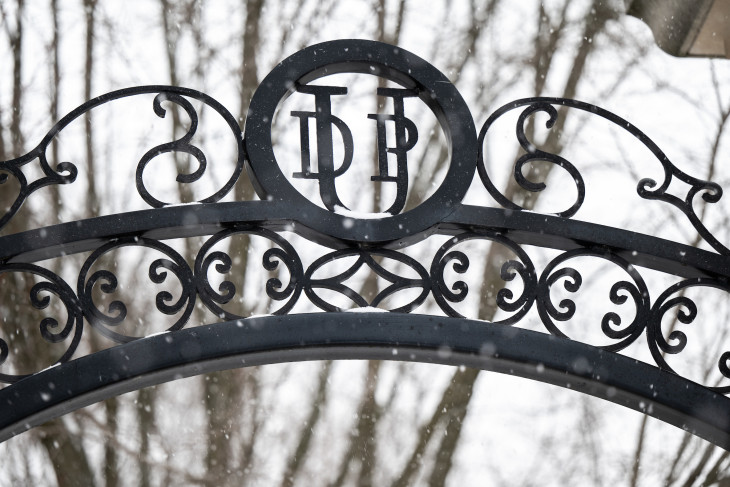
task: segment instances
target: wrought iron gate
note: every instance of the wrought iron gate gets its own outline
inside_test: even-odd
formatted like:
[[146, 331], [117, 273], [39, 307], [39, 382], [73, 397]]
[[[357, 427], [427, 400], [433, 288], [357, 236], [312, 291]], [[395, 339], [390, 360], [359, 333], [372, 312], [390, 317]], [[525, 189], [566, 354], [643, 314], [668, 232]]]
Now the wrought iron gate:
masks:
[[[50, 419], [117, 394], [177, 378], [221, 369], [294, 360], [370, 358], [462, 365], [513, 374], [574, 389], [635, 409], [687, 430], [728, 450], [730, 446], [730, 386], [706, 387], [676, 374], [666, 358], [684, 351], [689, 338], [680, 330], [663, 331], [662, 320], [673, 310], [682, 324], [693, 322], [698, 306], [684, 292], [696, 286], [730, 291], [729, 250], [704, 226], [693, 206], [698, 196], [712, 204], [722, 197], [720, 185], [692, 177], [678, 169], [643, 132], [617, 115], [583, 102], [557, 98], [519, 99], [495, 111], [477, 132], [465, 100], [445, 76], [427, 62], [397, 47], [369, 41], [341, 40], [308, 47], [283, 61], [263, 80], [251, 102], [243, 134], [236, 119], [216, 100], [195, 90], [169, 86], [143, 86], [109, 93], [87, 102], [59, 121], [33, 151], [0, 165], [1, 184], [12, 181], [20, 190], [0, 225], [5, 227], [31, 195], [45, 186], [75, 183], [80, 171], [71, 162], [50, 165], [46, 149], [66, 126], [97, 106], [125, 97], [154, 94], [153, 112], [164, 118], [163, 102], [179, 106], [190, 118], [187, 134], [176, 140], [152, 148], [139, 159], [135, 175], [136, 193], [152, 208], [48, 226], [0, 237], [0, 276], [21, 275], [34, 310], [45, 310], [52, 301], [63, 306], [62, 316], [44, 316], [34, 329], [47, 344], [64, 346], [56, 363], [46, 369], [21, 374], [10, 359], [19, 352], [8, 337], [0, 337], [0, 380], [11, 384], [0, 391], [0, 441]], [[524, 126], [533, 114], [546, 114], [548, 130], [557, 121], [562, 106], [600, 116], [631, 134], [653, 153], [663, 170], [664, 180], [640, 179], [636, 190], [642, 198], [668, 203], [680, 211], [714, 252], [643, 234], [571, 219], [582, 206], [587, 191], [580, 171], [566, 158], [541, 150], [526, 135]], [[375, 94], [393, 107], [392, 113], [369, 113], [362, 119], [373, 130], [379, 171], [369, 179], [388, 188], [391, 202], [382, 214], [362, 214], [348, 208], [337, 180], [351, 170], [357, 147], [354, 129], [337, 113], [333, 100], [348, 94], [347, 86], [314, 84], [315, 80], [342, 73], [371, 74], [391, 81], [400, 87], [379, 87]], [[234, 137], [238, 153], [229, 179], [211, 195], [192, 205], [171, 205], [153, 196], [144, 173], [152, 160], [168, 152], [186, 153], [198, 166], [177, 176], [177, 183], [194, 183], [207, 171], [208, 158], [193, 142], [200, 117], [190, 100], [197, 100], [222, 117]], [[528, 211], [496, 189], [484, 153], [486, 134], [499, 118], [514, 110], [519, 112], [515, 133], [523, 152], [511, 171], [518, 186], [537, 193], [546, 187], [525, 177], [522, 168], [533, 160], [554, 164], [572, 176], [576, 198], [567, 209], [551, 215]], [[118, 286], [116, 271], [101, 264], [105, 255], [126, 247], [141, 247], [162, 254], [147, 270], [151, 283], [175, 287], [155, 294], [156, 311], [175, 320], [165, 333], [145, 337], [124, 333], [127, 305], [112, 298], [100, 306], [99, 295], [113, 296]], [[616, 307], [629, 303], [635, 314], [628, 324], [613, 310], [600, 317], [600, 330], [610, 344], [596, 347], [570, 339], [560, 325], [576, 315], [576, 303], [567, 296], [556, 303], [552, 289], [576, 294], [585, 278], [570, 262], [586, 256], [604, 261], [627, 275], [610, 286], [609, 299]], [[269, 316], [243, 317], [225, 307], [239, 291], [229, 277], [234, 259], [219, 244], [241, 235], [267, 240], [262, 267], [274, 274], [264, 285], [268, 297], [279, 305]], [[449, 148], [449, 163], [440, 185], [415, 205], [409, 198], [409, 153], [421, 135], [405, 109], [412, 102], [423, 102], [439, 121]], [[491, 323], [463, 316], [457, 305], [469, 297], [469, 287], [459, 278], [471, 265], [464, 245], [477, 240], [501, 247], [511, 256], [498, 264], [505, 287], [494, 293], [500, 316]], [[297, 170], [287, 171], [277, 157], [272, 132], [276, 116], [296, 120], [301, 138]], [[346, 282], [362, 271], [374, 273], [388, 284], [373, 296], [363, 296]], [[653, 297], [639, 268], [679, 276], [679, 280]], [[475, 178], [503, 208], [465, 204], [462, 200]], [[86, 333], [100, 334], [119, 345], [81, 357], [85, 321], [90, 325]], [[74, 282], [41, 261], [85, 255]], [[260, 201], [222, 201], [242, 176], [252, 181]], [[191, 263], [166, 240], [207, 237]], [[406, 251], [422, 241], [443, 236], [443, 244], [424, 262]], [[616, 353], [645, 339], [655, 366]], [[199, 303], [219, 317], [220, 323], [185, 328]], [[523, 246], [537, 246], [561, 251], [540, 270]], [[296, 92], [312, 109], [280, 113], [283, 100]], [[545, 333], [517, 328], [534, 305]], [[319, 257], [307, 263], [299, 236], [328, 249]], [[730, 379], [730, 352], [724, 352], [717, 362], [721, 375]], [[427, 298], [433, 300], [439, 313], [416, 314]], [[668, 191], [673, 180], [683, 182], [688, 191], [679, 197]], [[318, 202], [300, 188], [295, 179], [315, 185]], [[305, 301], [319, 312], [297, 312], [296, 306]], [[357, 308], [349, 313], [333, 295], [349, 301]], [[322, 278], [328, 266], [343, 269]], [[373, 313], [373, 308], [384, 308], [391, 313]]]

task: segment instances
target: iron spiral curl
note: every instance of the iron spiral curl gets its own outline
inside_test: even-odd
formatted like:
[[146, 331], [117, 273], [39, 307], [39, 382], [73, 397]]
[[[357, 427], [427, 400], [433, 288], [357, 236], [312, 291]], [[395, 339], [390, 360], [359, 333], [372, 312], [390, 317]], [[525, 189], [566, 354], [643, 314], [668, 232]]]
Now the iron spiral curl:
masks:
[[467, 283], [461, 280], [456, 281], [450, 287], [445, 281], [445, 272], [449, 264], [453, 263], [452, 268], [456, 273], [463, 274], [467, 272], [470, 264], [468, 256], [462, 251], [452, 249], [463, 242], [475, 239], [481, 239], [488, 240], [507, 248], [518, 256], [519, 260], [508, 260], [503, 263], [500, 270], [500, 277], [506, 283], [512, 281], [519, 275], [523, 285], [523, 290], [519, 297], [515, 298], [512, 290], [505, 287], [497, 291], [496, 300], [498, 308], [504, 311], [517, 313], [494, 323], [512, 325], [521, 319], [530, 309], [535, 299], [535, 293], [537, 286], [535, 268], [527, 253], [519, 246], [511, 240], [495, 232], [489, 231], [463, 233], [450, 239], [438, 250], [434, 256], [431, 267], [432, 292], [435, 299], [440, 308], [448, 315], [454, 317], [465, 317], [449, 304], [464, 301], [469, 291]]
[[174, 93], [162, 92], [153, 99], [153, 110], [158, 117], [164, 118], [167, 112], [161, 105], [163, 101], [169, 101], [182, 107], [190, 119], [190, 127], [181, 138], [174, 141], [156, 146], [145, 153], [138, 163], [136, 172], [135, 183], [139, 194], [150, 206], [159, 208], [167, 204], [153, 197], [144, 185], [143, 176], [144, 171], [151, 160], [160, 155], [170, 152], [182, 152], [193, 156], [198, 162], [198, 168], [191, 173], [187, 174], [181, 173], [177, 175], [176, 180], [180, 183], [191, 183], [201, 179], [207, 167], [207, 160], [205, 154], [197, 147], [189, 143], [197, 131], [198, 123], [197, 113], [191, 103], [183, 97]]
[[221, 318], [233, 320], [245, 317], [226, 310], [221, 306], [231, 301], [237, 293], [236, 286], [231, 280], [223, 280], [216, 291], [211, 285], [208, 277], [212, 267], [219, 275], [229, 274], [233, 266], [233, 261], [228, 253], [221, 251], [210, 251], [215, 245], [236, 235], [250, 235], [264, 238], [279, 246], [265, 250], [262, 259], [262, 266], [268, 271], [277, 271], [280, 262], [285, 266], [289, 274], [289, 281], [285, 287], [278, 277], [267, 278], [265, 287], [267, 296], [275, 301], [285, 301], [281, 307], [271, 313], [276, 315], [288, 313], [297, 302], [302, 291], [303, 275], [303, 267], [298, 254], [291, 244], [279, 235], [269, 230], [252, 225], [237, 225], [231, 228], [219, 232], [206, 241], [198, 253], [195, 263], [195, 281], [200, 298], [207, 308]]
[[[9, 183], [9, 175], [15, 179], [20, 188], [18, 194], [4, 215], [0, 216], [0, 229], [7, 225], [12, 218], [19, 210], [29, 195], [37, 190], [50, 185], [70, 184], [74, 182], [78, 175], [78, 168], [70, 162], [59, 162], [53, 170], [48, 162], [46, 152], [47, 147], [50, 143], [50, 139], [46, 144], [42, 144], [23, 156], [4, 162], [0, 162], [0, 189], [4, 185]], [[21, 167], [29, 163], [36, 158], [44, 176], [29, 183]]]
[[[83, 316], [80, 303], [76, 295], [68, 284], [58, 275], [46, 269], [34, 264], [7, 263], [0, 265], [0, 275], [12, 273], [24, 273], [34, 275], [44, 279], [32, 285], [29, 291], [30, 304], [38, 310], [46, 309], [51, 303], [51, 296], [58, 298], [66, 311], [66, 318], [63, 324], [55, 317], [44, 317], [39, 324], [39, 332], [44, 341], [53, 344], [62, 342], [70, 339], [67, 348], [60, 358], [56, 359], [56, 364], [68, 361], [74, 354], [81, 340], [83, 329]], [[6, 362], [10, 354], [8, 342], [0, 338], [0, 365]], [[29, 375], [0, 373], [0, 382], [13, 383]]]
[[193, 311], [196, 299], [195, 285], [192, 270], [183, 257], [171, 247], [158, 241], [142, 237], [128, 237], [112, 241], [100, 247], [91, 254], [83, 264], [78, 277], [77, 292], [85, 316], [91, 325], [103, 335], [118, 343], [125, 343], [141, 337], [127, 335], [116, 332], [111, 327], [117, 327], [122, 324], [127, 316], [127, 307], [121, 300], [113, 300], [108, 307], [109, 315], [101, 311], [94, 302], [92, 295], [96, 285], [105, 294], [113, 294], [118, 289], [118, 280], [114, 272], [107, 269], [101, 269], [88, 276], [93, 265], [104, 255], [124, 247], [134, 246], [152, 249], [165, 254], [167, 258], [158, 258], [151, 263], [148, 270], [148, 277], [155, 285], [166, 282], [169, 272], [175, 277], [180, 286], [180, 295], [176, 301], [170, 291], [159, 291], [155, 297], [156, 309], [167, 316], [182, 313], [167, 330], [172, 331], [180, 329], [187, 323]]
[[[136, 183], [140, 195], [151, 207], [160, 207], [168, 204], [153, 198], [142, 182], [142, 174], [149, 161], [158, 155], [166, 152], [179, 151], [192, 155], [199, 163], [198, 169], [189, 174], [178, 174], [177, 181], [183, 183], [191, 183], [201, 178], [207, 166], [207, 159], [200, 149], [189, 143], [197, 129], [198, 117], [193, 107], [186, 98], [199, 100], [219, 114], [229, 127], [234, 138], [237, 149], [237, 157], [232, 168], [232, 175], [217, 192], [199, 201], [204, 204], [219, 201], [231, 190], [241, 174], [245, 158], [241, 130], [235, 117], [221, 104], [209, 95], [189, 88], [161, 85], [150, 85], [123, 89], [104, 94], [86, 102], [67, 114], [52, 127], [37, 146], [25, 154], [11, 160], [0, 162], [0, 186], [8, 183], [10, 177], [15, 179], [20, 188], [18, 194], [4, 215], [0, 216], [0, 229], [7, 225], [31, 194], [46, 186], [72, 183], [77, 179], [78, 169], [73, 163], [65, 161], [57, 164], [54, 170], [50, 165], [47, 158], [47, 149], [59, 133], [70, 124], [94, 108], [118, 99], [147, 94], [156, 94], [153, 104], [153, 109], [160, 118], [166, 115], [161, 103], [166, 100], [178, 104], [186, 111], [191, 120], [191, 126], [183, 137], [175, 141], [157, 146], [146, 153], [138, 163]], [[33, 181], [28, 181], [21, 168], [36, 159], [43, 176]]]
[[[524, 124], [528, 116], [540, 111], [547, 113], [550, 117], [545, 126], [549, 129], [553, 127], [559, 115], [554, 106], [561, 106], [578, 109], [596, 115], [609, 121], [639, 140], [658, 160], [664, 170], [664, 179], [661, 184], [650, 178], [644, 178], [637, 182], [637, 194], [645, 199], [662, 201], [671, 204], [682, 212], [701, 237], [714, 249], [721, 254], [730, 256], [730, 249], [721, 243], [707, 228], [696, 213], [693, 202], [698, 193], [706, 203], [716, 203], [721, 199], [723, 192], [721, 186], [715, 183], [690, 176], [675, 166], [657, 144], [633, 124], [615, 114], [597, 106], [573, 99], [546, 97], [536, 97], [516, 100], [502, 106], [488, 117], [481, 129], [478, 138], [478, 159], [477, 167], [480, 178], [488, 192], [505, 208], [516, 210], [524, 210], [500, 192], [491, 180], [485, 164], [484, 145], [487, 132], [498, 119], [509, 111], [522, 107], [526, 107], [519, 116], [516, 128], [517, 139], [526, 153], [516, 161], [513, 173], [516, 182], [524, 189], [534, 192], [543, 191], [546, 187], [544, 183], [534, 183], [525, 179], [521, 169], [528, 161], [541, 160], [558, 165], [567, 171], [574, 179], [578, 192], [576, 200], [569, 209], [556, 214], [569, 219], [580, 209], [585, 197], [585, 185], [579, 171], [570, 162], [558, 155], [545, 152], [538, 149], [526, 138], [524, 131]], [[674, 177], [690, 186], [684, 198], [666, 193]]]
[[518, 158], [513, 168], [513, 176], [516, 183], [525, 190], [532, 192], [543, 192], [547, 187], [545, 183], [536, 183], [527, 179], [523, 173], [524, 165], [534, 161], [545, 161], [558, 166], [567, 171], [575, 183], [577, 191], [577, 198], [568, 209], [555, 213], [559, 216], [567, 218], [572, 217], [581, 207], [585, 198], [585, 183], [578, 169], [565, 158], [539, 149], [525, 134], [525, 125], [528, 118], [537, 112], [545, 112], [550, 116], [545, 125], [547, 129], [551, 129], [557, 120], [559, 115], [553, 104], [556, 99], [542, 98], [531, 98], [516, 101], [502, 107], [492, 114], [483, 125], [478, 138], [478, 162], [477, 167], [479, 175], [486, 189], [503, 207], [515, 210], [525, 209], [508, 199], [504, 194], [500, 192], [492, 182], [487, 172], [484, 157], [484, 142], [489, 129], [497, 119], [510, 110], [526, 105], [525, 109], [520, 113], [516, 126], [516, 137], [521, 147], [526, 153]]
[[577, 309], [574, 301], [567, 298], [561, 300], [556, 308], [549, 291], [562, 280], [564, 289], [571, 293], [578, 293], [583, 283], [583, 278], [579, 271], [571, 267], [558, 267], [563, 263], [579, 257], [593, 257], [605, 260], [624, 270], [631, 278], [633, 282], [622, 280], [612, 284], [609, 293], [609, 300], [616, 305], [624, 305], [631, 297], [635, 306], [635, 314], [632, 322], [621, 328], [621, 317], [616, 312], [608, 312], [603, 315], [600, 328], [603, 334], [611, 340], [619, 340], [618, 342], [600, 347], [608, 351], [620, 351], [637, 340], [644, 330], [649, 316], [650, 301], [648, 288], [639, 272], [626, 260], [608, 251], [601, 249], [580, 248], [565, 252], [554, 259], [544, 268], [539, 281], [537, 291], [537, 307], [542, 323], [551, 334], [566, 338], [571, 338], [560, 329], [556, 322], [564, 322], [573, 318]]
[[[695, 287], [717, 289], [730, 294], [730, 286], [728, 282], [710, 278], [697, 278], [683, 280], [669, 287], [658, 297], [651, 310], [651, 315], [647, 329], [648, 345], [653, 358], [658, 366], [667, 371], [678, 374], [668, 363], [664, 355], [677, 355], [686, 349], [689, 340], [685, 332], [673, 328], [666, 337], [662, 330], [662, 320], [672, 309], [676, 309], [676, 318], [679, 323], [686, 325], [692, 324], [698, 316], [698, 307], [694, 300], [684, 294], [687, 289]], [[718, 369], [723, 377], [730, 379], [730, 351], [723, 351], [717, 362]], [[706, 386], [719, 393], [724, 394], [730, 393], [730, 385], [726, 386]]]

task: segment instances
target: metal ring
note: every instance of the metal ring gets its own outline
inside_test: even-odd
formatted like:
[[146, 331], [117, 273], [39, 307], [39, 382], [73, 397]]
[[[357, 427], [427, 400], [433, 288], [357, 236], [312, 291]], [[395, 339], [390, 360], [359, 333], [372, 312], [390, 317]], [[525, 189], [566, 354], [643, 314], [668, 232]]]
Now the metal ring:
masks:
[[[245, 126], [245, 143], [252, 180], [260, 197], [278, 201], [287, 201], [299, 210], [298, 220], [305, 226], [339, 239], [354, 243], [371, 243], [400, 242], [404, 245], [424, 237], [427, 231], [453, 212], [467, 191], [476, 169], [477, 148], [476, 131], [470, 111], [459, 92], [443, 73], [421, 58], [403, 49], [379, 42], [360, 40], [337, 40], [312, 46], [294, 54], [279, 64], [261, 83], [252, 98]], [[442, 185], [428, 198], [418, 206], [404, 213], [378, 219], [360, 219], [334, 213], [318, 206], [299, 193], [284, 175], [274, 155], [271, 135], [272, 123], [277, 108], [298, 86], [322, 77], [340, 73], [360, 73], [377, 75], [417, 91], [419, 97], [432, 110], [443, 129], [451, 150], [450, 164]]]

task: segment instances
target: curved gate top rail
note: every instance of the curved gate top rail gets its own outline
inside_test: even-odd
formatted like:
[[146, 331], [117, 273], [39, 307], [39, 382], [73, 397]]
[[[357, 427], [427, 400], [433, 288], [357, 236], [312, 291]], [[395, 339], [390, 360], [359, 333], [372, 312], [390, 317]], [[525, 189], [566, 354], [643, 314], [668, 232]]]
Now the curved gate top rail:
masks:
[[[99, 105], [130, 96], [154, 94], [153, 111], [162, 118], [167, 102], [186, 112], [190, 122], [183, 137], [150, 148], [137, 162], [134, 179], [137, 194], [151, 208], [17, 232], [0, 237], [0, 278], [5, 299], [27, 299], [26, 322], [4, 323], [0, 337], [0, 380], [10, 384], [0, 391], [0, 441], [57, 416], [116, 394], [187, 375], [245, 365], [325, 358], [382, 358], [461, 364], [520, 375], [572, 388], [622, 404], [688, 430], [728, 450], [730, 442], [730, 383], [700, 385], [676, 374], [668, 360], [686, 349], [689, 338], [682, 330], [662, 328], [670, 315], [687, 325], [698, 317], [698, 304], [685, 294], [695, 287], [730, 292], [730, 250], [707, 229], [695, 210], [696, 197], [715, 204], [723, 194], [719, 185], [682, 173], [642, 131], [618, 116], [591, 104], [560, 98], [526, 98], [509, 103], [492, 114], [477, 133], [469, 108], [453, 84], [431, 64], [402, 49], [373, 41], [341, 40], [311, 46], [285, 59], [262, 82], [251, 100], [244, 133], [228, 110], [210, 96], [191, 89], [171, 86], [145, 86], [115, 91], [88, 101], [60, 120], [32, 151], [0, 164], [0, 188], [17, 188], [0, 225], [11, 227], [22, 204], [45, 186], [75, 184], [80, 171], [72, 162], [49, 162], [48, 148], [65, 127]], [[636, 183], [639, 197], [668, 203], [681, 212], [714, 252], [638, 233], [571, 219], [584, 203], [587, 189], [579, 169], [565, 158], [537, 147], [526, 134], [526, 122], [537, 113], [548, 115], [547, 130], [562, 116], [561, 107], [584, 111], [612, 122], [639, 140], [661, 164], [664, 180], [642, 179]], [[172, 205], [157, 198], [145, 170], [156, 157], [169, 153], [185, 154], [196, 166], [177, 175], [178, 184], [194, 184], [210, 169], [207, 156], [194, 142], [200, 119], [194, 102], [209, 106], [229, 127], [238, 151], [220, 188], [192, 205]], [[514, 183], [524, 190], [538, 193], [547, 187], [524, 176], [530, 162], [547, 163], [566, 171], [574, 183], [575, 200], [564, 210], [548, 216], [527, 211], [497, 188], [485, 160], [486, 136], [495, 122], [512, 110], [519, 112], [514, 134], [523, 150], [511, 169]], [[582, 259], [599, 261], [626, 275], [608, 290], [610, 303], [634, 316], [612, 310], [600, 317], [597, 328], [609, 344], [591, 345], [571, 340], [563, 325], [577, 315], [576, 299], [585, 279], [573, 262]], [[121, 270], [108, 257], [130, 247], [157, 255], [146, 270], [151, 284], [167, 288], [154, 294], [156, 322], [170, 318], [161, 336], [129, 332], [131, 311], [121, 296]], [[422, 135], [407, 111], [415, 103], [423, 103], [441, 125], [449, 150], [441, 184], [415, 205], [408, 190], [419, 170], [408, 157]], [[471, 296], [468, 284], [459, 277], [470, 269], [469, 246], [480, 241], [502, 250], [487, 253], [505, 286], [492, 294], [496, 312], [490, 323], [469, 318], [458, 305]], [[344, 192], [357, 190], [338, 181], [353, 168], [362, 129], [372, 130], [377, 165], [369, 180], [389, 194], [383, 213], [364, 214], [348, 209]], [[272, 316], [250, 318], [233, 305], [249, 283], [235, 273], [234, 238], [266, 241], [261, 259], [265, 297], [273, 303]], [[389, 80], [373, 93], [388, 106], [363, 117], [362, 126], [351, 127], [338, 111], [337, 99], [348, 95], [348, 86], [328, 82], [327, 77], [343, 73], [374, 75]], [[272, 135], [276, 118], [291, 117], [299, 128], [300, 157], [293, 172], [280, 162]], [[461, 202], [475, 177], [502, 208], [468, 205]], [[222, 201], [243, 177], [249, 178], [261, 200]], [[640, 267], [677, 277], [670, 286], [653, 296]], [[93, 353], [84, 339], [84, 323], [119, 346]], [[614, 353], [645, 340], [656, 367]], [[199, 303], [221, 323], [185, 329]], [[365, 271], [386, 284], [373, 293], [356, 290], [356, 276]], [[515, 328], [534, 306], [547, 334]], [[540, 271], [525, 246], [559, 250]], [[193, 253], [165, 240], [205, 236], [203, 246]], [[443, 235], [429, 255], [408, 253], [416, 243]], [[282, 111], [283, 100], [296, 93], [311, 109]], [[719, 374], [730, 380], [730, 351], [716, 358]], [[298, 249], [292, 232], [312, 241], [321, 251]], [[679, 197], [668, 191], [673, 180], [683, 182], [688, 191]], [[391, 314], [341, 312], [351, 308], [382, 308]], [[299, 183], [312, 183], [317, 199], [302, 191]], [[29, 372], [24, 361], [46, 363]], [[313, 317], [312, 308], [330, 313]]]

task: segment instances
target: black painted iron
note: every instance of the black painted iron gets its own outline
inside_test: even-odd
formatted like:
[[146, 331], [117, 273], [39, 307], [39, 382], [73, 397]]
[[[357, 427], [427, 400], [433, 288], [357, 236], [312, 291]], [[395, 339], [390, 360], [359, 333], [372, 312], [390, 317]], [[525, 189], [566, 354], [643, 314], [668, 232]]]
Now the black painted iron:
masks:
[[[0, 185], [13, 177], [21, 190], [7, 213], [0, 218], [0, 228], [8, 224], [25, 201], [40, 188], [53, 184], [73, 184], [79, 171], [70, 161], [49, 167], [46, 148], [64, 127], [96, 106], [124, 97], [154, 94], [153, 112], [164, 118], [163, 101], [177, 104], [191, 120], [185, 136], [149, 149], [137, 164], [135, 182], [138, 194], [151, 209], [55, 225], [0, 237], [0, 275], [17, 274], [32, 280], [29, 299], [33, 309], [44, 310], [55, 299], [65, 311], [63, 317], [44, 317], [38, 326], [42, 341], [65, 345], [54, 367], [30, 375], [7, 371], [12, 349], [0, 335], [0, 380], [11, 384], [0, 391], [0, 441], [46, 420], [122, 392], [192, 374], [253, 364], [331, 358], [389, 358], [464, 365], [516, 374], [597, 395], [685, 428], [726, 449], [730, 444], [730, 386], [704, 387], [677, 376], [666, 359], [683, 351], [689, 338], [678, 329], [664, 336], [661, 321], [673, 309], [684, 325], [697, 318], [697, 305], [683, 291], [698, 286], [730, 292], [729, 250], [708, 231], [694, 210], [693, 201], [699, 192], [707, 203], [717, 203], [723, 194], [719, 185], [684, 174], [641, 130], [614, 114], [580, 101], [555, 98], [530, 98], [508, 103], [488, 118], [477, 135], [468, 107], [455, 87], [433, 65], [400, 48], [370, 41], [344, 40], [314, 45], [287, 58], [266, 77], [252, 99], [243, 137], [235, 118], [213, 98], [189, 88], [146, 86], [112, 92], [85, 103], [58, 122], [34, 150], [0, 165]], [[559, 106], [586, 111], [614, 123], [642, 142], [658, 159], [666, 177], [661, 184], [647, 178], [636, 182], [641, 198], [664, 201], [679, 209], [716, 253], [646, 235], [570, 219], [582, 206], [587, 190], [579, 170], [566, 158], [540, 150], [525, 136], [524, 123], [537, 112], [549, 114], [548, 129], [556, 122]], [[332, 97], [346, 95], [349, 87], [309, 83], [337, 73], [362, 73], [383, 77], [401, 87], [380, 88], [372, 95], [392, 100], [393, 113], [367, 114], [377, 147], [378, 169], [369, 180], [396, 187], [394, 202], [382, 214], [362, 216], [346, 211], [335, 181], [350, 169], [357, 149], [354, 131], [333, 110]], [[199, 120], [190, 98], [212, 107], [231, 129], [238, 151], [231, 165], [232, 176], [217, 191], [193, 205], [173, 206], [152, 196], [142, 177], [152, 158], [167, 152], [183, 152], [198, 162], [193, 172], [177, 174], [176, 182], [186, 184], [199, 180], [209, 167], [205, 153], [193, 143]], [[551, 216], [526, 212], [498, 191], [488, 173], [483, 151], [487, 132], [499, 117], [520, 108], [515, 135], [524, 152], [511, 171], [517, 184], [531, 192], [543, 191], [546, 185], [526, 180], [521, 169], [530, 160], [546, 161], [566, 170], [576, 184], [577, 198], [570, 207]], [[567, 297], [555, 303], [550, 291], [559, 287], [572, 294], [580, 290], [585, 277], [570, 262], [587, 257], [604, 261], [628, 276], [610, 286], [609, 299], [616, 307], [629, 303], [635, 314], [627, 325], [613, 310], [601, 316], [599, 329], [610, 344], [595, 347], [569, 340], [562, 324], [576, 315], [576, 303]], [[123, 331], [129, 306], [113, 297], [119, 285], [116, 270], [104, 267], [104, 257], [126, 248], [143, 248], [160, 255], [146, 269], [149, 281], [170, 288], [155, 294], [155, 309], [172, 320], [164, 336], [146, 338]], [[409, 188], [409, 152], [418, 142], [418, 129], [407, 113], [404, 98], [423, 101], [440, 122], [450, 147], [450, 161], [443, 183], [422, 203], [404, 211]], [[275, 306], [269, 318], [246, 318], [227, 307], [239, 294], [232, 271], [235, 257], [220, 248], [240, 236], [268, 241], [260, 266], [271, 274], [263, 288]], [[462, 244], [485, 241], [512, 256], [497, 264], [504, 287], [494, 293], [500, 317], [493, 323], [474, 321], [456, 309], [470, 294], [469, 286], [457, 277], [469, 270], [470, 258]], [[295, 92], [313, 96], [313, 110], [295, 110], [285, 115], [299, 119], [301, 170], [285, 175], [272, 150], [272, 124], [283, 99]], [[75, 288], [39, 261], [69, 254], [85, 254]], [[477, 171], [483, 185], [503, 208], [478, 207], [461, 203]], [[241, 176], [244, 165], [261, 201], [221, 202]], [[648, 268], [681, 278], [653, 300], [639, 268]], [[73, 360], [85, 333], [98, 333], [121, 345]], [[362, 295], [347, 281], [360, 272], [372, 272], [389, 284], [376, 295]], [[162, 240], [207, 236], [192, 263]], [[432, 256], [415, 260], [405, 248], [434, 235], [448, 236]], [[656, 368], [615, 354], [645, 337]], [[563, 251], [539, 270], [522, 246], [533, 245]], [[224, 322], [183, 330], [199, 303]], [[322, 207], [309, 200], [290, 183], [288, 177], [317, 181]], [[292, 243], [290, 231], [327, 248], [313, 261]], [[514, 328], [534, 306], [547, 335]], [[412, 315], [429, 297], [446, 317]], [[682, 199], [667, 192], [673, 177], [691, 187]], [[29, 182], [22, 168], [36, 160], [43, 177]], [[347, 307], [381, 307], [392, 313], [339, 313]], [[730, 351], [718, 359], [719, 374], [730, 380]], [[303, 301], [328, 313], [315, 315], [293, 313]], [[335, 143], [342, 143], [342, 160], [335, 160]], [[104, 307], [95, 301], [101, 294], [112, 298]], [[313, 161], [310, 137], [316, 139], [317, 161]], [[133, 356], [148, 356], [149, 361], [126, 361]], [[328, 267], [341, 269], [325, 276]]]

